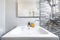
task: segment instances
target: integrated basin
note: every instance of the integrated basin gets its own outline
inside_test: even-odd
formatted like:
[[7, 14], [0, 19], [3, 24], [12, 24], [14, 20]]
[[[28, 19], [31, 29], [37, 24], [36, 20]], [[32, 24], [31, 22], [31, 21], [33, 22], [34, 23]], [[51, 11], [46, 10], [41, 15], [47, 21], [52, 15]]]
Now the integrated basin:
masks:
[[26, 26], [17, 26], [17, 27], [3, 36], [2, 35], [2, 40], [59, 40], [59, 37], [45, 29], [39, 26], [34, 27], [36, 28], [31, 28], [30, 26], [30, 28]]

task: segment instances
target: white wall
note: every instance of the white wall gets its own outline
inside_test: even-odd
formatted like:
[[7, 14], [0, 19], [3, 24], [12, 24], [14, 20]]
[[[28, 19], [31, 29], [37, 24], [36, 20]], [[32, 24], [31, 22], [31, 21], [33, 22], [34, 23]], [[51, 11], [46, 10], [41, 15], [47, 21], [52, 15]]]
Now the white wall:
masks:
[[0, 35], [3, 34], [5, 25], [5, 20], [4, 9], [4, 0], [0, 0]]
[[38, 26], [38, 21], [34, 21], [39, 19], [37, 18], [17, 18], [17, 22], [16, 20], [17, 24], [17, 25], [24, 26], [28, 24], [26, 23], [30, 22], [28, 21], [36, 23]]
[[[10, 23], [11, 21], [12, 23], [11, 19], [9, 19], [12, 18], [13, 16], [13, 19], [15, 19], [16, 16], [16, 21], [17, 25], [18, 25], [22, 26], [27, 25], [28, 21], [32, 21], [36, 19], [37, 18], [32, 19], [34, 18], [17, 18], [16, 15], [16, 0], [6, 0], [6, 7], [7, 5], [6, 10], [6, 14], [7, 14], [6, 18], [7, 17], [7, 18], [6, 22], [8, 19]], [[7, 15], [8, 16], [10, 17], [10, 18], [8, 18]], [[9, 23], [7, 23], [7, 27], [8, 25]], [[10, 14], [11, 14], [11, 15], [10, 16]], [[10, 25], [11, 25], [12, 24], [10, 24]], [[14, 20], [13, 20], [13, 21], [14, 21]]]
[[15, 0], [5, 0], [5, 30], [6, 32], [10, 30], [14, 27], [16, 26], [16, 11]]
[[0, 36], [6, 32], [10, 30], [14, 27], [16, 26], [16, 11], [15, 0], [0, 0]]

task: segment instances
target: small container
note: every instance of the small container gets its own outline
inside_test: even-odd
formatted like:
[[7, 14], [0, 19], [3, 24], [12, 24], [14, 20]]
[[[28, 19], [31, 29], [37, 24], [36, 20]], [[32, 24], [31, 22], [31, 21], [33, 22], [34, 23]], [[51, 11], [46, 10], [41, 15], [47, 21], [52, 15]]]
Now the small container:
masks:
[[30, 26], [30, 22], [28, 22], [28, 26]]
[[32, 22], [30, 26], [33, 28], [35, 27], [35, 24], [33, 23]]
[[30, 22], [28, 22], [28, 26], [27, 26], [29, 30], [30, 28]]

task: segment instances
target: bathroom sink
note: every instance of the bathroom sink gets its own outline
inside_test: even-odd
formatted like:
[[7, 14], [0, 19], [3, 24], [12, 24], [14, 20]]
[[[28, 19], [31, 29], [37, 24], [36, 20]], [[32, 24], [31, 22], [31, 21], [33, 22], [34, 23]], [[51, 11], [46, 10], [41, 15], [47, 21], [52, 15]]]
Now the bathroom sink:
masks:
[[2, 35], [2, 40], [59, 40], [59, 37], [45, 29], [39, 26], [34, 27], [36, 28], [30, 28], [32, 27], [28, 28], [27, 26], [19, 26], [17, 27], [3, 36]]
[[49, 33], [45, 30], [44, 30], [38, 26], [37, 26], [34, 28], [29, 27], [25, 26], [26, 27], [21, 27], [20, 29], [23, 33], [35, 35], [36, 34], [40, 35], [38, 34], [47, 34]]

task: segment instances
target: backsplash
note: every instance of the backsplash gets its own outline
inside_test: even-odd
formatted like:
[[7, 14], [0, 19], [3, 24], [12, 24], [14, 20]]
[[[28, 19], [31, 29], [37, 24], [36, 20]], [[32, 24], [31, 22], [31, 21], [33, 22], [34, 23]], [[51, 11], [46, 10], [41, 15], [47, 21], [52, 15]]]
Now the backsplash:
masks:
[[28, 22], [33, 22], [37, 24], [35, 25], [39, 25], [39, 21], [35, 21], [35, 20], [39, 20], [39, 18], [17, 18], [17, 25], [23, 26], [27, 25]]

